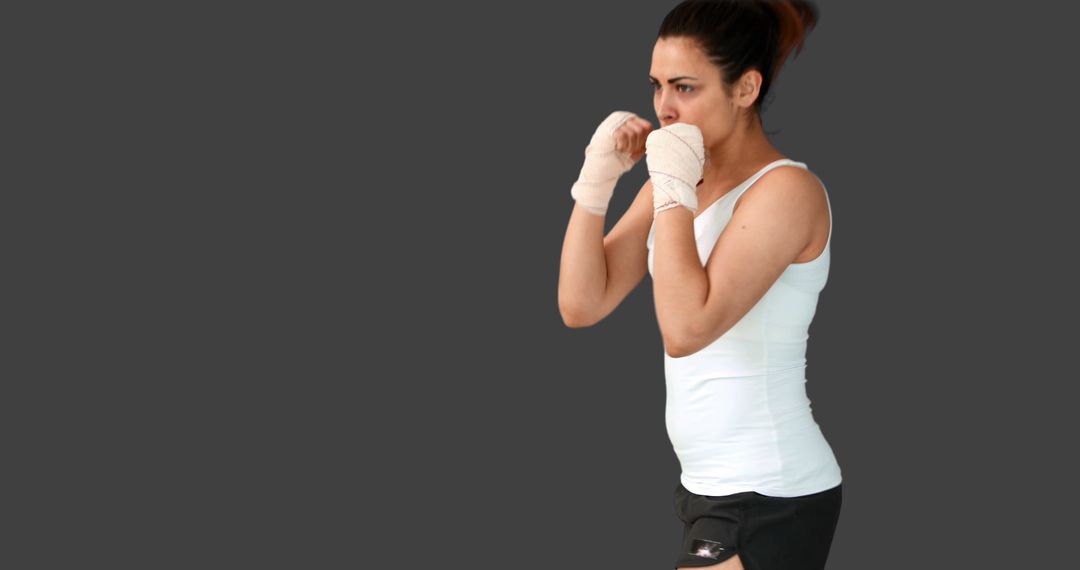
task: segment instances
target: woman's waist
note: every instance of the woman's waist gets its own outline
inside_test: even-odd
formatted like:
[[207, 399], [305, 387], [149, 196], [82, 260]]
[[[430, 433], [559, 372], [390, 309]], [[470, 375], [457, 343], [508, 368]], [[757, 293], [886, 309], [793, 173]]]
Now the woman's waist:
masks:
[[807, 417], [803, 419], [794, 419], [789, 425], [772, 429], [753, 429], [745, 427], [734, 429], [695, 429], [681, 422], [668, 425], [670, 441], [684, 471], [699, 474], [705, 471], [717, 476], [723, 474], [738, 475], [753, 471], [773, 473], [783, 468], [791, 475], [801, 471], [815, 471], [835, 464], [835, 458], [830, 445], [815, 423]]
[[774, 382], [805, 381], [806, 358], [804, 354], [794, 354], [787, 357], [769, 354], [769, 356], [743, 353], [735, 354], [716, 352], [707, 353], [699, 352], [685, 357], [675, 358], [665, 355], [664, 369], [667, 378], [692, 380], [721, 379], [770, 380]]
[[808, 398], [804, 394], [793, 394], [789, 397], [776, 397], [770, 401], [726, 396], [723, 392], [717, 391], [706, 395], [699, 396], [669, 392], [665, 405], [665, 420], [669, 433], [685, 441], [694, 441], [708, 444], [737, 446], [744, 444], [754, 446], [763, 442], [774, 443], [780, 438], [801, 438], [818, 430]]

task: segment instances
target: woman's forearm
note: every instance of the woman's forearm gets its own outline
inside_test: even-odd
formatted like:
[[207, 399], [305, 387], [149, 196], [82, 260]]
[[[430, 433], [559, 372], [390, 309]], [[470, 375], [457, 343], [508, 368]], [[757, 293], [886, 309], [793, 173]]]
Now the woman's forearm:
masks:
[[694, 337], [697, 333], [696, 320], [701, 314], [708, 295], [708, 277], [699, 259], [694, 232], [693, 213], [685, 207], [676, 207], [656, 213], [655, 223], [653, 272], [654, 298], [659, 326], [666, 351], [673, 357], [683, 356], [694, 342]]
[[561, 255], [558, 288], [558, 302], [560, 311], [566, 324], [580, 326], [590, 324], [593, 314], [602, 304], [606, 290], [607, 276], [606, 256], [603, 242], [605, 217], [589, 212], [580, 203], [575, 203], [567, 226]]

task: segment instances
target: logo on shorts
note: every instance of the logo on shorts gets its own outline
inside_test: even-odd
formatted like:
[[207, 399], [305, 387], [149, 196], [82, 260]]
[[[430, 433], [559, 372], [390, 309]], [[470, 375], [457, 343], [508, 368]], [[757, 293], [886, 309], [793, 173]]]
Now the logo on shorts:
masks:
[[717, 559], [721, 551], [725, 550], [719, 542], [701, 539], [693, 540], [689, 554], [712, 559]]

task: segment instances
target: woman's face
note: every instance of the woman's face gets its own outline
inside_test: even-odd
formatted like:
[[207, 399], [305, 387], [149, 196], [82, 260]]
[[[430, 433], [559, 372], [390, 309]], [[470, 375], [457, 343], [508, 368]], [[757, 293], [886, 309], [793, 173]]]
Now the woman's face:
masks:
[[728, 136], [735, 127], [738, 109], [731, 98], [724, 92], [719, 68], [709, 61], [696, 43], [686, 38], [659, 38], [654, 47], [650, 72], [650, 78], [654, 91], [653, 101], [654, 109], [662, 127], [681, 122], [695, 125], [701, 130], [705, 147], [711, 147]]

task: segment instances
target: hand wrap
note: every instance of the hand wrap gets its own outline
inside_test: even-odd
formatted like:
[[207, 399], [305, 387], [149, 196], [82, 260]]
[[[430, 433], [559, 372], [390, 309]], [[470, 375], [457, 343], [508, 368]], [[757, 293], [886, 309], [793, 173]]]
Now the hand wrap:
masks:
[[572, 197], [590, 212], [599, 215], [605, 214], [619, 177], [634, 166], [630, 151], [620, 152], [615, 149], [616, 141], [613, 133], [628, 120], [636, 115], [625, 111], [614, 111], [597, 128], [585, 150], [585, 160], [578, 179], [573, 185], [571, 191]]
[[697, 187], [702, 178], [705, 155], [702, 136], [699, 127], [685, 123], [676, 123], [651, 132], [646, 139], [646, 161], [653, 188], [654, 216], [661, 211], [681, 205], [696, 213], [697, 209]]

